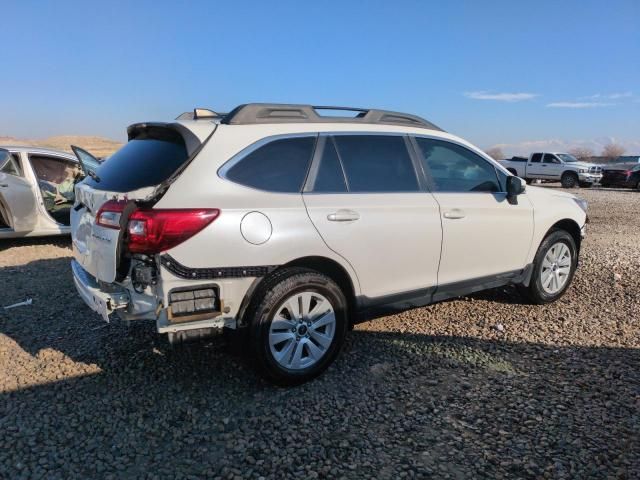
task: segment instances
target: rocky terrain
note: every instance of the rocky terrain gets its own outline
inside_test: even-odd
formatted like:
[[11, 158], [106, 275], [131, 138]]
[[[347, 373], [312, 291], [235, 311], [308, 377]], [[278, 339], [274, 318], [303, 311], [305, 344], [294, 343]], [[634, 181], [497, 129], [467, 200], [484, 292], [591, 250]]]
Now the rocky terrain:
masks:
[[517, 478], [640, 478], [640, 192], [592, 189], [576, 191], [590, 202], [590, 232], [583, 245], [580, 268], [568, 293], [557, 304], [530, 307], [511, 286], [450, 301], [361, 324], [350, 334], [341, 358], [320, 378], [298, 388], [284, 389], [265, 384], [223, 338], [172, 349], [150, 324], [128, 326], [120, 322], [104, 323], [78, 299], [69, 271], [69, 239], [24, 240], [0, 243], [0, 306], [32, 298], [34, 304], [0, 312], [0, 478], [349, 478], [406, 479]]

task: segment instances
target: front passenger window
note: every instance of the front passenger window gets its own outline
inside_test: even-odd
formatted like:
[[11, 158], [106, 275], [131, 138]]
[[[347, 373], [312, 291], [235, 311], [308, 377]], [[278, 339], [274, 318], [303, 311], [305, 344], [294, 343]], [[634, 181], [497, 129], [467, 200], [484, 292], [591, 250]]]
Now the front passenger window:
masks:
[[500, 192], [501, 190], [495, 168], [489, 162], [473, 152], [462, 146], [445, 141], [423, 138], [415, 138], [421, 152], [421, 159], [426, 174], [430, 179], [434, 190], [438, 192]]
[[551, 154], [545, 154], [544, 156], [543, 163], [548, 164], [550, 164], [559, 163], [558, 159], [553, 155]]

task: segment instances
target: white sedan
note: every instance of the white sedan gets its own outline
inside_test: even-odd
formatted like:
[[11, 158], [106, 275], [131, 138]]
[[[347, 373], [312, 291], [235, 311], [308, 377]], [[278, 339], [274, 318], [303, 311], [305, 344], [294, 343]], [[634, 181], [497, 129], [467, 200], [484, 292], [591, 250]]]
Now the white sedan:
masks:
[[74, 187], [76, 182], [83, 177], [81, 164], [74, 155], [56, 150], [32, 147], [0, 147], [0, 239], [21, 237], [70, 234], [70, 210], [74, 202]]

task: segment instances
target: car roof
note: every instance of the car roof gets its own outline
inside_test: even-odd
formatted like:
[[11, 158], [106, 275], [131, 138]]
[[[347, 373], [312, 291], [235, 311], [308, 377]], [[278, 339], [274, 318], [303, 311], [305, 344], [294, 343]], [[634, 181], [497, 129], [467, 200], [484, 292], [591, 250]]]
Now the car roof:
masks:
[[27, 146], [5, 145], [0, 145], [0, 149], [4, 149], [14, 153], [27, 153], [46, 154], [66, 157], [70, 159], [76, 159], [75, 155], [71, 154], [71, 153], [55, 149], [43, 147]]

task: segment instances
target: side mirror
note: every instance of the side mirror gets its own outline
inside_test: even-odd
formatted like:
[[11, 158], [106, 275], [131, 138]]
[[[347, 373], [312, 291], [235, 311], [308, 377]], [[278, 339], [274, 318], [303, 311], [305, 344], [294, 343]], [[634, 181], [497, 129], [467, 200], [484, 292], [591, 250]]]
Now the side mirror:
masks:
[[506, 189], [507, 191], [507, 197], [512, 198], [517, 196], [525, 192], [526, 188], [526, 182], [519, 177], [515, 176], [508, 176], [507, 179]]

